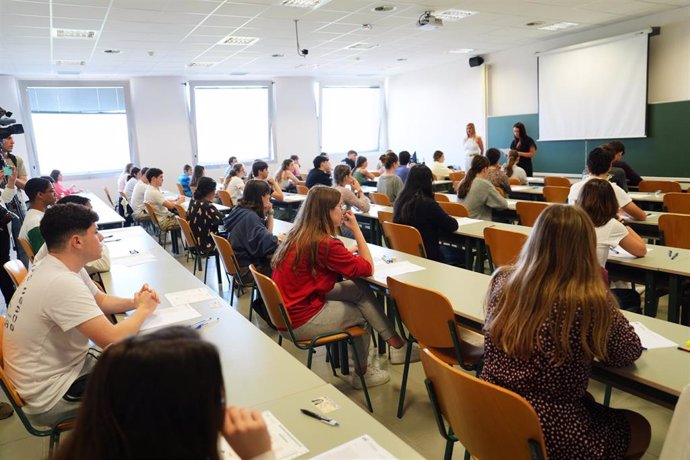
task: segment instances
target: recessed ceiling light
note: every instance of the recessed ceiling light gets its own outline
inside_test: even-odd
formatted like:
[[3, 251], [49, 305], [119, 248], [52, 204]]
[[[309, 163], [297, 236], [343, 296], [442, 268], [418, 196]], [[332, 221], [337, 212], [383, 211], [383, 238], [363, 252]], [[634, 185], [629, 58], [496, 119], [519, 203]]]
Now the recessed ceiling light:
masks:
[[91, 40], [95, 39], [97, 35], [97, 31], [93, 30], [73, 29], [64, 29], [52, 28], [52, 34], [54, 38], [74, 39]]
[[106, 49], [102, 51], [107, 54], [119, 54], [121, 51], [118, 49]]
[[525, 24], [525, 25], [529, 27], [541, 26], [542, 25], [546, 23], [543, 21], [532, 21]]
[[397, 58], [396, 60], [399, 62], [403, 62], [408, 60], [408, 58]]
[[392, 5], [381, 5], [373, 8], [372, 7], [372, 11], [377, 12], [389, 12], [393, 11], [397, 9], [397, 7]]
[[554, 31], [558, 31], [567, 29], [575, 27], [579, 25], [580, 24], [568, 22], [559, 22], [561, 23], [557, 23], [550, 25], [538, 28], [541, 30]]
[[314, 9], [319, 7], [329, 2], [331, 0], [282, 0], [282, 5], [285, 6], [303, 8], [310, 8]]
[[355, 43], [346, 47], [346, 49], [365, 50], [371, 49], [376, 47], [379, 45], [377, 44], [371, 44], [359, 42], [360, 43]]
[[206, 62], [200, 61], [198, 62], [192, 62], [188, 64], [187, 63], [187, 67], [209, 68], [217, 64], [214, 62]]
[[255, 44], [260, 38], [254, 37], [245, 37], [229, 35], [219, 41], [217, 44], [221, 45], [242, 46], [249, 46]]
[[447, 51], [452, 54], [467, 54], [472, 53], [476, 51], [475, 49], [465, 48], [461, 48], [459, 49], [455, 49]]
[[455, 9], [447, 9], [445, 10], [437, 11], [433, 12], [433, 16], [449, 22], [456, 21], [460, 20], [478, 13], [474, 11]]
[[87, 61], [77, 60], [57, 60], [56, 59], [55, 64], [59, 66], [85, 66], [86, 62]]
[[369, 30], [373, 29], [373, 25], [371, 24], [365, 23], [367, 24], [362, 24], [361, 27], [362, 30]]

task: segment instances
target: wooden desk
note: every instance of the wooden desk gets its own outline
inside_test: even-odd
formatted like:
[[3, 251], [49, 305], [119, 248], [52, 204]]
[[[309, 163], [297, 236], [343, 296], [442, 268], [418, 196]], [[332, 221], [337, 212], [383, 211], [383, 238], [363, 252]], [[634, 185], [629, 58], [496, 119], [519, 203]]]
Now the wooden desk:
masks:
[[79, 192], [78, 195], [88, 198], [91, 202], [94, 211], [98, 214], [99, 218], [97, 224], [100, 229], [115, 228], [124, 226], [125, 219], [116, 212], [113, 208], [92, 192]]

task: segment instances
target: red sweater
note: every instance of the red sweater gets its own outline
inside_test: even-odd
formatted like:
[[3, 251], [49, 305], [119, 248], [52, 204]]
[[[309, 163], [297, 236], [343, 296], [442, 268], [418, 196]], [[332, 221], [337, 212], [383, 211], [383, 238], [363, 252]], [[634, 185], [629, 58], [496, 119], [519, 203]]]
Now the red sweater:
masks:
[[329, 237], [323, 240], [319, 248], [316, 264], [316, 275], [312, 276], [308, 269], [308, 254], [303, 254], [294, 271], [292, 267], [295, 256], [295, 250], [291, 251], [282, 263], [273, 271], [272, 276], [281, 293], [294, 329], [306, 323], [322, 309], [326, 301], [324, 296], [332, 290], [340, 275], [350, 278], [366, 277], [372, 275], [372, 268], [368, 261], [361, 257], [353, 255], [339, 239]]

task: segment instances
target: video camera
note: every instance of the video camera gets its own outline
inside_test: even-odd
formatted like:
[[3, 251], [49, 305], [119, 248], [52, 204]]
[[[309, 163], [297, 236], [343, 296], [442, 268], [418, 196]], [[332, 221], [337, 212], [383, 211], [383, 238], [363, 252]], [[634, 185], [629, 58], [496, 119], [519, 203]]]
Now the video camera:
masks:
[[24, 134], [24, 129], [22, 124], [18, 124], [15, 119], [11, 118], [13, 112], [9, 112], [0, 107], [0, 140], [4, 139], [15, 134]]

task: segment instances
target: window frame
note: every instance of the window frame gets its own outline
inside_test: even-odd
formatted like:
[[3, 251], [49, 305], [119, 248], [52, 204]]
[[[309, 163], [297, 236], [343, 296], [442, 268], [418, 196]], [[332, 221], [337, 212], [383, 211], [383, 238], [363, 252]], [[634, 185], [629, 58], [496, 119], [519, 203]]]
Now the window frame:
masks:
[[[259, 159], [268, 163], [272, 163], [276, 161], [277, 155], [277, 144], [275, 132], [275, 93], [274, 82], [269, 80], [255, 80], [251, 81], [229, 80], [191, 80], [186, 83], [188, 90], [188, 110], [190, 126], [190, 134], [192, 142], [192, 151], [194, 164], [201, 164], [199, 160], [199, 153], [195, 89], [199, 87], [204, 88], [217, 88], [219, 89], [237, 87], [263, 87], [267, 88], [268, 94], [268, 144], [269, 149], [268, 156], [259, 158]], [[223, 161], [219, 162], [203, 162], [204, 166], [208, 168], [227, 167], [227, 158]], [[243, 163], [252, 162], [257, 158], [253, 158], [249, 160], [238, 160]]]
[[[19, 80], [20, 98], [22, 106], [23, 123], [26, 127], [24, 136], [26, 136], [27, 152], [34, 177], [40, 174], [40, 163], [36, 145], [35, 132], [33, 127], [31, 106], [28, 91], [28, 87], [68, 88], [119, 87], [123, 88], [126, 118], [128, 130], [129, 162], [139, 165], [139, 154], [137, 148], [137, 140], [135, 123], [132, 113], [132, 105], [129, 81], [123, 80], [90, 80], [86, 81], [64, 80]], [[64, 171], [63, 176], [72, 180], [86, 180], [112, 177], [114, 173], [122, 172], [124, 165], [119, 168], [95, 173], [72, 173]]]

